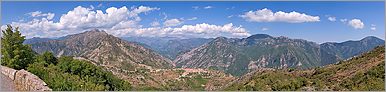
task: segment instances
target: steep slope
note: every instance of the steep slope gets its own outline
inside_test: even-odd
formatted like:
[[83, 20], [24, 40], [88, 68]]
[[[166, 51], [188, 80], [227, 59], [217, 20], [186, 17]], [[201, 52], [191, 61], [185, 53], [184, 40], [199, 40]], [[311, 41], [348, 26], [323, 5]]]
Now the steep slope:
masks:
[[170, 37], [122, 37], [122, 39], [132, 42], [137, 42], [149, 47], [151, 49], [168, 58], [173, 60], [174, 59], [181, 53], [186, 52], [192, 49], [200, 46], [214, 39], [198, 38], [189, 38], [185, 39]]
[[385, 67], [384, 69], [385, 61], [385, 50], [384, 46], [379, 46], [369, 52], [365, 53], [361, 55], [345, 61], [341, 62], [338, 64], [329, 65], [321, 68], [316, 68], [308, 70], [295, 70], [291, 69], [281, 70], [268, 69], [249, 73], [232, 82], [228, 85], [224, 86], [224, 90], [276, 90], [309, 90], [307, 91], [316, 90], [334, 90], [336, 91], [340, 90], [373, 91], [379, 90], [377, 91], [385, 90], [385, 86], [384, 82], [385, 76]]
[[[208, 43], [204, 45], [194, 49], [176, 58], [175, 61], [176, 66], [184, 68], [205, 68], [219, 70], [224, 70], [227, 72], [237, 73], [238, 72], [245, 72], [248, 62], [244, 59], [249, 59], [246, 55], [242, 53], [238, 47], [234, 45], [229, 41], [233, 39], [228, 39], [224, 37], [219, 37]], [[243, 64], [244, 61], [244, 66]]]
[[268, 35], [261, 34], [257, 34], [243, 39], [230, 39], [223, 37], [219, 37], [208, 43], [202, 46], [192, 50], [176, 58], [174, 61], [178, 67], [191, 68], [207, 68], [211, 69], [222, 70], [228, 73], [238, 76], [246, 73], [252, 70], [265, 67], [280, 68], [294, 67], [305, 68], [316, 66], [320, 65], [320, 56], [318, 44], [298, 39], [291, 39], [284, 37], [272, 37]]
[[296, 68], [305, 69], [329, 64], [333, 64], [337, 62], [370, 50], [375, 47], [384, 44], [384, 41], [375, 37], [367, 37], [359, 41], [350, 41], [342, 43], [325, 43], [321, 45], [301, 39], [292, 39], [285, 37], [274, 37], [264, 34], [257, 34], [243, 39], [219, 37], [210, 42], [183, 54], [177, 57], [173, 62], [175, 62], [177, 67], [190, 68], [201, 68], [221, 70], [234, 75], [239, 76], [259, 68], [273, 68], [277, 69], [288, 68]]
[[63, 40], [54, 40], [45, 42], [41, 42], [33, 44], [32, 45], [33, 50], [39, 53], [42, 53], [46, 51], [52, 51], [55, 55], [60, 56], [64, 55], [67, 56], [73, 56], [86, 59], [91, 60], [91, 62], [97, 65], [103, 66], [107, 68], [115, 73], [123, 71], [133, 71], [140, 68], [171, 68], [174, 66], [169, 59], [165, 58], [158, 54], [153, 52], [153, 51], [134, 43], [125, 41], [111, 35], [110, 35], [103, 31], [95, 30], [91, 30], [93, 31], [88, 31], [83, 33], [66, 36], [61, 38]]
[[[372, 36], [368, 36], [358, 41], [348, 41], [340, 43], [335, 43], [329, 42], [321, 44], [320, 48], [321, 48], [322, 57], [326, 57], [324, 58], [322, 58], [322, 65], [324, 65], [336, 63], [336, 62], [333, 61], [337, 61], [347, 59], [353, 56], [354, 56], [358, 55], [362, 53], [370, 50], [377, 46], [386, 44], [385, 43], [385, 41], [376, 37]], [[333, 57], [328, 57], [328, 56], [332, 56]]]
[[142, 69], [138, 71], [134, 72], [128, 72], [127, 74], [128, 76], [124, 78], [128, 80], [129, 80], [130, 84], [132, 85], [134, 89], [132, 90], [159, 90], [157, 91], [164, 90], [174, 91], [183, 90], [198, 91], [209, 90], [213, 90], [217, 89], [223, 85], [221, 84], [225, 84], [228, 83], [234, 79], [236, 78], [228, 74], [226, 74], [220, 71], [211, 70], [199, 69], [186, 69], [176, 68], [174, 69]]

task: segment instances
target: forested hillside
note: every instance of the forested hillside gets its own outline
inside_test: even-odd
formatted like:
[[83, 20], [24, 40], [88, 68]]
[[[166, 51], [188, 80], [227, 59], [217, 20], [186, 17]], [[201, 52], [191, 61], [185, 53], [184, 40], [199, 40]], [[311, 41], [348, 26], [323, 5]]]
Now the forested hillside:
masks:
[[384, 84], [385, 74], [384, 68], [385, 62], [385, 50], [384, 46], [380, 46], [369, 52], [353, 58], [349, 60], [343, 61], [337, 64], [330, 65], [323, 67], [316, 68], [309, 70], [296, 70], [292, 69], [280, 70], [273, 70], [259, 71], [248, 74], [235, 81], [229, 86], [225, 87], [224, 90], [251, 90], [258, 91], [256, 90], [277, 91], [284, 91], [307, 90], [329, 90], [340, 91], [344, 90], [361, 91], [374, 91], [385, 90], [385, 82]]

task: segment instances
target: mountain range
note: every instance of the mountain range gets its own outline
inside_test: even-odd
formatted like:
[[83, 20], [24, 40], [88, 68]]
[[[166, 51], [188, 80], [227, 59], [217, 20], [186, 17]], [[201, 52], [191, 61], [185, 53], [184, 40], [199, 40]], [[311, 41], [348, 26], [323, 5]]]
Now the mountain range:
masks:
[[137, 42], [141, 44], [143, 44], [143, 46], [147, 47], [168, 58], [172, 60], [176, 58], [179, 54], [183, 54], [183, 53], [191, 50], [192, 49], [202, 45], [214, 39], [210, 38], [190, 38], [182, 39], [174, 37], [120, 37], [123, 39], [130, 42]]
[[284, 69], [280, 70], [274, 69], [262, 69], [246, 74], [243, 76], [236, 79], [228, 84], [224, 85], [222, 90], [229, 90], [236, 91], [234, 90], [255, 91], [300, 91], [298, 90], [307, 91], [313, 91], [317, 90], [322, 91], [338, 91], [352, 91], [357, 90], [366, 91], [385, 90], [385, 83], [384, 79], [385, 69], [385, 49], [384, 44], [383, 46], [379, 46], [368, 52], [362, 53], [357, 56], [350, 59], [345, 60], [337, 64], [333, 64], [322, 67], [314, 68], [306, 70], [302, 70]]
[[341, 60], [347, 59], [354, 56], [370, 50], [379, 45], [384, 45], [384, 41], [378, 38], [370, 36], [358, 41], [350, 41], [339, 43], [326, 43], [320, 44], [300, 39], [291, 39], [287, 37], [274, 37], [264, 34], [257, 34], [249, 37], [240, 39], [234, 38], [218, 37], [210, 42], [179, 56], [173, 61], [177, 67], [188, 68], [200, 68], [220, 70], [233, 75], [239, 76], [254, 70], [261, 68], [273, 68], [277, 69], [288, 68], [295, 68], [304, 69], [336, 63]]
[[25, 43], [32, 45], [33, 50], [39, 53], [46, 51], [50, 51], [59, 56], [63, 55], [76, 57], [91, 60], [93, 63], [107, 67], [113, 71], [132, 71], [143, 68], [149, 69], [174, 68], [172, 67], [189, 68], [197, 68], [222, 71], [237, 76], [242, 76], [242, 75], [260, 68], [272, 68], [276, 69], [291, 68], [306, 69], [319, 66], [323, 66], [336, 63], [368, 51], [379, 45], [385, 45], [383, 40], [372, 36], [366, 37], [361, 40], [355, 41], [348, 41], [340, 43], [330, 42], [319, 44], [310, 41], [299, 39], [292, 39], [282, 36], [278, 37], [274, 37], [264, 34], [257, 34], [244, 38], [228, 38], [224, 37], [210, 38], [197, 38], [183, 39], [171, 37], [122, 37], [120, 38], [110, 35], [103, 31], [94, 30], [78, 34], [61, 37], [57, 39], [37, 38], [27, 39]]
[[[365, 72], [372, 67], [380, 66], [365, 60], [372, 58], [380, 58], [377, 56], [364, 56], [363, 54], [378, 46], [385, 44], [383, 40], [375, 37], [369, 36], [357, 41], [349, 41], [338, 43], [330, 42], [319, 44], [310, 41], [299, 39], [291, 39], [287, 37], [274, 37], [264, 34], [258, 34], [243, 38], [234, 38], [218, 37], [213, 39], [199, 38], [182, 39], [170, 37], [124, 37], [118, 38], [99, 30], [92, 30], [81, 33], [70, 35], [58, 38], [36, 38], [28, 39], [23, 43], [30, 44], [33, 50], [39, 54], [49, 51], [58, 57], [63, 56], [72, 56], [77, 59], [82, 59], [88, 61], [109, 71], [120, 78], [129, 81], [135, 90], [355, 90], [346, 88], [336, 88], [337, 86], [344, 86], [350, 84], [338, 82], [340, 85], [334, 85], [328, 80], [335, 80], [333, 76], [338, 76], [340, 80], [348, 81], [351, 77], [340, 77], [337, 75], [326, 75], [322, 72], [333, 70], [327, 74], [341, 73], [344, 74], [352, 74], [349, 76], [357, 76], [350, 73], [349, 69]], [[283, 85], [275, 84], [262, 80], [261, 84], [257, 84], [253, 81], [267, 76], [270, 78], [278, 78]], [[288, 82], [285, 77], [297, 83], [284, 84]], [[341, 71], [337, 67], [350, 66]], [[362, 71], [360, 64], [363, 64], [366, 71]], [[320, 76], [329, 76], [321, 79], [317, 80]], [[290, 86], [295, 89], [286, 89], [286, 86]], [[304, 75], [307, 78], [297, 78]], [[380, 46], [375, 50], [379, 51]], [[268, 85], [262, 87], [258, 85]], [[292, 72], [295, 68], [296, 72]], [[354, 74], [362, 74], [356, 72]]]

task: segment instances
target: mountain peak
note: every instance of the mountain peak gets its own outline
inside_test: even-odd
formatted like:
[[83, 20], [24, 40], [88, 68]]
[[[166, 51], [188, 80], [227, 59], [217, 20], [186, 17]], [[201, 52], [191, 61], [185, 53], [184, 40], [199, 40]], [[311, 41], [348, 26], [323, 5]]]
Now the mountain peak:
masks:
[[214, 42], [222, 42], [227, 40], [228, 38], [221, 36], [220, 37], [216, 37], [213, 41]]
[[247, 37], [247, 39], [259, 39], [270, 38], [274, 38], [272, 36], [265, 34], [257, 34]]
[[68, 39], [66, 40], [71, 39], [86, 39], [84, 38], [89, 39], [93, 39], [103, 37], [109, 36], [109, 34], [102, 30], [97, 29], [93, 29], [93, 30], [83, 32], [78, 34], [74, 34], [58, 38], [63, 40]]
[[223, 36], [219, 36], [219, 37], [214, 38], [216, 39], [227, 39], [227, 38]]
[[140, 45], [136, 44], [132, 42], [128, 42], [121, 39], [112, 35], [110, 35], [104, 31], [95, 29], [81, 33], [67, 36], [62, 40], [55, 41], [36, 44], [32, 44], [32, 48], [38, 53], [42, 53], [45, 51], [49, 51], [53, 52], [56, 56], [68, 56], [83, 57], [88, 59], [96, 63], [103, 65], [118, 67], [121, 69], [131, 70], [135, 68], [139, 68], [144, 66], [148, 66], [152, 68], [168, 68], [173, 67], [170, 60], [165, 58], [154, 52]]
[[376, 40], [383, 40], [374, 36], [368, 36], [364, 38], [359, 41], [363, 41]]
[[93, 30], [83, 32], [83, 34], [107, 34], [105, 31], [97, 29], [93, 29]]

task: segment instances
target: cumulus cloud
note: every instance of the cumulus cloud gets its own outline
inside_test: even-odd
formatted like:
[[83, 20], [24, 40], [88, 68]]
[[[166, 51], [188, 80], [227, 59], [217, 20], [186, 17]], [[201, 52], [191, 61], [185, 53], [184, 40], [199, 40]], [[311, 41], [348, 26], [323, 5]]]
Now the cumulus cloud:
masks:
[[37, 11], [33, 12], [27, 13], [33, 17], [47, 17], [48, 20], [54, 19], [52, 18], [56, 15], [53, 13], [43, 13], [40, 11]]
[[[57, 22], [55, 22], [45, 17], [41, 18], [35, 18], [31, 20], [25, 21], [12, 22], [11, 25], [20, 27], [20, 29], [23, 35], [27, 36], [27, 38], [38, 37], [59, 37], [71, 34], [79, 33], [93, 29], [98, 29], [105, 30], [106, 32], [115, 36], [152, 36], [163, 37], [168, 36], [188, 38], [191, 37], [202, 37], [211, 38], [220, 36], [233, 37], [246, 37], [251, 35], [241, 26], [235, 26], [231, 23], [223, 25], [216, 25], [204, 23], [200, 24], [188, 25], [183, 25], [179, 27], [175, 27], [176, 25], [180, 25], [183, 23], [183, 19], [170, 19], [165, 21], [163, 26], [161, 27], [159, 22], [157, 21], [150, 24], [153, 27], [145, 28], [138, 23], [141, 21], [140, 14], [145, 14], [151, 11], [160, 10], [160, 8], [143, 6], [127, 8], [126, 6], [120, 7], [110, 7], [103, 11], [101, 10], [92, 10], [94, 9], [79, 6], [64, 14], [62, 14]], [[33, 16], [42, 16], [43, 13], [35, 12]], [[7, 25], [3, 25], [0, 29], [5, 29]], [[189, 20], [198, 19], [194, 17]]]
[[376, 25], [375, 24], [371, 24], [370, 30], [372, 31], [376, 31]]
[[155, 10], [160, 10], [160, 8], [155, 8], [143, 6], [139, 6], [138, 8], [134, 8], [129, 14], [133, 15], [131, 16], [136, 16], [141, 13], [144, 13]]
[[200, 23], [202, 24], [188, 25], [184, 25], [180, 27], [174, 27], [176, 28], [169, 27], [161, 28], [163, 27], [143, 28], [139, 29], [132, 34], [132, 35], [139, 36], [153, 36], [162, 37], [166, 36], [173, 37], [192, 38], [196, 38], [198, 37], [203, 38], [201, 37], [208, 38], [212, 38], [221, 36], [230, 37], [246, 37], [251, 35], [245, 29], [240, 26], [235, 26], [231, 23], [226, 24], [221, 26], [222, 25], [213, 25], [205, 23]]
[[[28, 37], [55, 37], [82, 32], [88, 30], [97, 28], [100, 29], [105, 30], [109, 33], [116, 34], [120, 34], [125, 35], [123, 34], [127, 32], [117, 31], [114, 30], [131, 29], [139, 28], [142, 26], [137, 24], [141, 20], [138, 14], [145, 13], [150, 11], [159, 10], [159, 8], [142, 6], [136, 7], [129, 9], [124, 6], [120, 8], [113, 7], [107, 8], [104, 13], [102, 10], [93, 10], [90, 8], [86, 8], [81, 6], [79, 6], [70, 11], [69, 11], [61, 16], [58, 22], [51, 21], [52, 17], [43, 18], [39, 19], [35, 18], [30, 21], [24, 22], [12, 22], [11, 25], [20, 27], [21, 32]], [[40, 12], [32, 12], [30, 16], [47, 16]], [[5, 24], [1, 27], [4, 28]], [[49, 16], [49, 14], [46, 15]]]
[[154, 27], [155, 26], [159, 26], [161, 24], [159, 22], [155, 21], [151, 22], [150, 25]]
[[348, 24], [349, 25], [355, 29], [363, 29], [364, 27], [364, 23], [359, 19], [353, 19], [349, 21]]
[[183, 23], [183, 21], [178, 19], [168, 19], [170, 20], [166, 20], [163, 24], [165, 24], [163, 25], [168, 27], [171, 26], [175, 26], [179, 25]]
[[320, 21], [319, 18], [320, 20], [319, 16], [314, 16], [308, 15], [304, 13], [299, 13], [294, 11], [292, 12], [287, 13], [282, 11], [274, 12], [272, 12], [272, 10], [265, 8], [263, 9], [254, 11], [250, 11], [246, 12], [242, 15], [239, 16], [241, 17], [248, 21], [253, 22], [282, 22], [295, 23], [312, 22], [316, 22]]
[[336, 17], [328, 17], [328, 20], [333, 22], [336, 21]]

